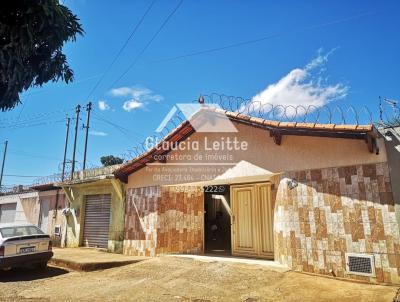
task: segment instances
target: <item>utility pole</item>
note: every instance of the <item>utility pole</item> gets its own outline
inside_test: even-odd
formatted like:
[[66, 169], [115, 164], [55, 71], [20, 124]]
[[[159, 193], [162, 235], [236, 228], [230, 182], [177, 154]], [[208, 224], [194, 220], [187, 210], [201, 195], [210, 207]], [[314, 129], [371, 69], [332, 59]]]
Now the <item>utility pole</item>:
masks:
[[73, 176], [75, 168], [75, 161], [76, 149], [77, 137], [79, 121], [79, 115], [81, 106], [78, 104], [76, 108], [76, 119], [75, 128], [74, 141], [73, 156], [72, 161], [71, 176], [71, 180], [73, 180]]
[[0, 178], [0, 190], [2, 186], [2, 181], [4, 169], [5, 162], [7, 150], [8, 142], [6, 139], [5, 144], [3, 158], [1, 171]]
[[62, 170], [61, 181], [64, 181], [65, 175], [65, 170], [66, 160], [68, 144], [69, 134], [70, 119], [71, 118], [67, 117], [66, 122], [66, 134], [65, 143], [64, 152], [63, 163]]
[[86, 135], [85, 140], [84, 153], [83, 166], [83, 170], [85, 170], [86, 164], [87, 149], [88, 137], [89, 128], [90, 118], [90, 113], [92, 109], [92, 104], [93, 103], [89, 102], [86, 107], [87, 113], [87, 119], [85, 129], [86, 127]]

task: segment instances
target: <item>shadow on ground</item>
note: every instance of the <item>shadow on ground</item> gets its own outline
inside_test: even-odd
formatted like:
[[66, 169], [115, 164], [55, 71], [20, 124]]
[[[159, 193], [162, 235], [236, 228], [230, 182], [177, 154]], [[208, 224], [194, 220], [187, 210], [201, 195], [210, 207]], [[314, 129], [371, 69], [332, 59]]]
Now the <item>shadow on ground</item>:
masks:
[[69, 273], [69, 271], [61, 268], [49, 266], [45, 270], [29, 269], [15, 269], [8, 271], [0, 271], [0, 283], [14, 282], [23, 281], [32, 281], [36, 280], [45, 279]]

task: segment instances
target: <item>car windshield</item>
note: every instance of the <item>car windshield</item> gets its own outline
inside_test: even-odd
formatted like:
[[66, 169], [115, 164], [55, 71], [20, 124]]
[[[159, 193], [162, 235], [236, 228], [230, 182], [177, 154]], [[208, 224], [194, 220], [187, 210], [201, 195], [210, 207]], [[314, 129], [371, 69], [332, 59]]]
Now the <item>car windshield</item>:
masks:
[[36, 235], [41, 234], [45, 234], [40, 229], [34, 226], [13, 226], [11, 227], [6, 227], [0, 228], [0, 232], [2, 237], [5, 238], [15, 237], [22, 236]]

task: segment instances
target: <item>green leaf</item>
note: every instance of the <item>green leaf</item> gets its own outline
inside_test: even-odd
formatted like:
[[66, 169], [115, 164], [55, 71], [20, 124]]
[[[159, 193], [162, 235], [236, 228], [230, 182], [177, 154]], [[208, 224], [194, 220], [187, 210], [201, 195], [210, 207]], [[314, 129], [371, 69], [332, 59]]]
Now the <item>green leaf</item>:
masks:
[[0, 111], [11, 110], [20, 103], [19, 98], [20, 93], [32, 86], [40, 86], [49, 81], [57, 81], [61, 79], [67, 83], [73, 81], [73, 73], [68, 64], [66, 56], [61, 52], [66, 41], [75, 41], [77, 35], [83, 35], [84, 32], [78, 18], [66, 7], [53, 0], [42, 0], [38, 1], [24, 0], [9, 1], [0, 8]]

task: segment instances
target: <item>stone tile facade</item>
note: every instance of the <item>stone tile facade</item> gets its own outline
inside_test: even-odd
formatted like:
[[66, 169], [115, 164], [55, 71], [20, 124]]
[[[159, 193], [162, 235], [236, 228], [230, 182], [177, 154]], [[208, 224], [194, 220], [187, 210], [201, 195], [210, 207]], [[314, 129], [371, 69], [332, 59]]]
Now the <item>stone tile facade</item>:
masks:
[[125, 221], [125, 232], [123, 248], [123, 253], [128, 255], [151, 256], [155, 256], [156, 254], [157, 231], [158, 215], [158, 211], [161, 199], [161, 189], [157, 186], [153, 186], [151, 187], [147, 187], [131, 189], [127, 189], [126, 196]]
[[[278, 186], [274, 217], [275, 259], [295, 270], [369, 281], [380, 283], [399, 283], [400, 267], [400, 245], [399, 226], [396, 220], [388, 167], [386, 163], [372, 164], [290, 172], [283, 175]], [[362, 253], [374, 255], [376, 277], [360, 276], [346, 273], [345, 252], [352, 253]], [[294, 179], [298, 182], [297, 187], [290, 189], [287, 182]]]
[[203, 247], [203, 193], [199, 192], [182, 192], [176, 187], [165, 187], [154, 186], [147, 187], [128, 189], [126, 196], [125, 227], [124, 254], [152, 256], [163, 253], [197, 253], [202, 251]]
[[204, 197], [203, 192], [198, 191], [192, 192], [181, 192], [182, 187], [163, 187], [161, 201], [159, 209], [159, 221], [157, 231], [157, 253], [200, 253], [203, 251], [204, 221]]

